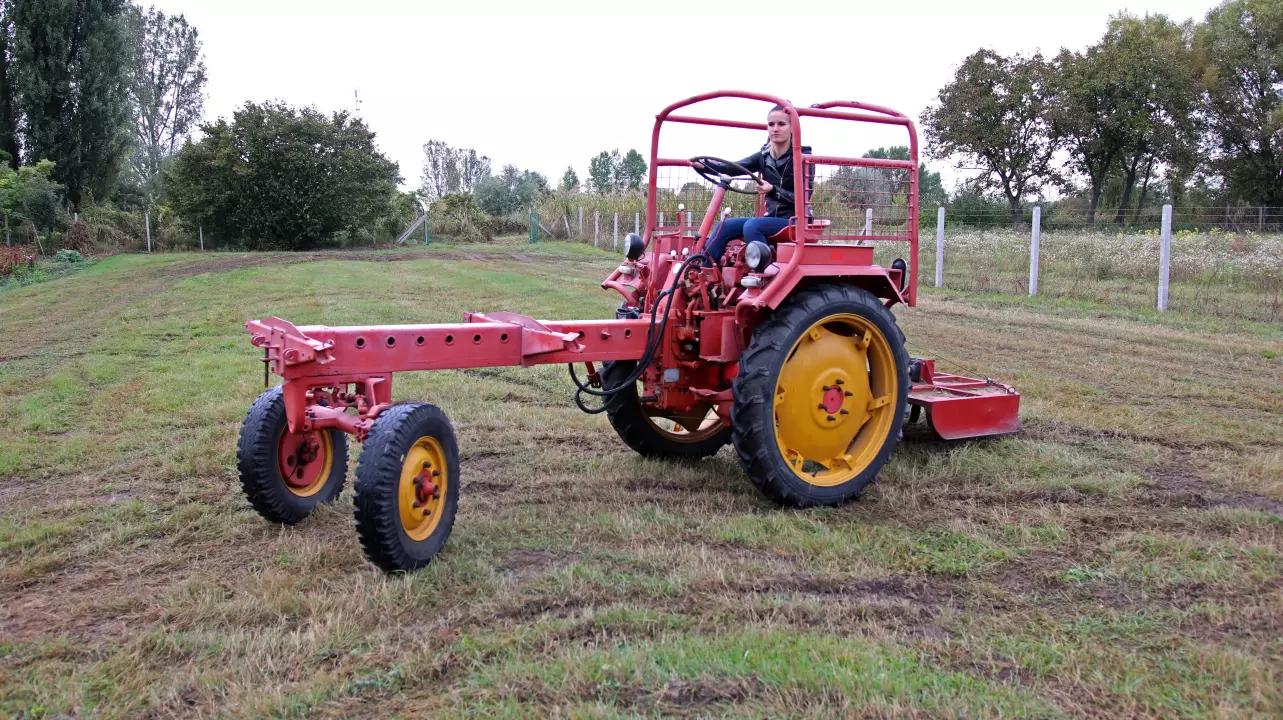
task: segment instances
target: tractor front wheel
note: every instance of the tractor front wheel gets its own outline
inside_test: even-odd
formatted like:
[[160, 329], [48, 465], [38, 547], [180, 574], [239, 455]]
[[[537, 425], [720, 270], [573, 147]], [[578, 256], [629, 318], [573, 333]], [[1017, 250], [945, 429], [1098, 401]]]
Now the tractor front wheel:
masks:
[[[607, 413], [612, 426], [626, 444], [644, 457], [671, 460], [698, 460], [715, 454], [730, 441], [730, 430], [722, 422], [710, 404], [698, 405], [688, 411], [680, 413], [655, 408], [640, 402], [636, 383], [606, 398]], [[607, 389], [619, 387], [636, 369], [635, 361], [604, 362], [601, 371], [602, 386]]]
[[386, 572], [409, 572], [423, 567], [442, 550], [451, 532], [457, 509], [460, 485], [459, 454], [455, 433], [445, 413], [435, 406], [423, 403], [394, 406], [380, 415], [369, 432], [358, 463], [354, 505], [357, 534], [367, 558]]
[[243, 491], [254, 509], [263, 517], [276, 523], [293, 524], [300, 522], [319, 506], [333, 501], [341, 494], [347, 470], [348, 454], [346, 433], [331, 429], [295, 434], [288, 431], [282, 388], [278, 385], [263, 392], [251, 407], [242, 426], [237, 453], [237, 464]]
[[784, 505], [799, 507], [837, 505], [856, 496], [874, 479], [890, 457], [899, 435], [907, 404], [909, 362], [902, 335], [891, 312], [871, 293], [849, 285], [825, 284], [795, 293], [756, 332], [741, 357], [739, 373], [733, 384], [733, 441], [746, 474], [765, 495]]

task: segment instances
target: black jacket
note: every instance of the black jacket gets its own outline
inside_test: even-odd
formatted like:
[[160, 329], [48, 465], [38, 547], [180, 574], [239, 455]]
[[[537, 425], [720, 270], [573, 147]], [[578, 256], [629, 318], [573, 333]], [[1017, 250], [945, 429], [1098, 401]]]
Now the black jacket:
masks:
[[[794, 174], [792, 164], [793, 151], [791, 147], [784, 155], [777, 159], [771, 153], [767, 142], [760, 151], [739, 161], [738, 164], [753, 172], [760, 173], [763, 180], [773, 186], [773, 190], [766, 195], [766, 217], [792, 218], [795, 214]], [[713, 171], [729, 175], [735, 171], [723, 166], [714, 167], [711, 163], [709, 166]], [[801, 146], [802, 154], [811, 154], [811, 146]]]

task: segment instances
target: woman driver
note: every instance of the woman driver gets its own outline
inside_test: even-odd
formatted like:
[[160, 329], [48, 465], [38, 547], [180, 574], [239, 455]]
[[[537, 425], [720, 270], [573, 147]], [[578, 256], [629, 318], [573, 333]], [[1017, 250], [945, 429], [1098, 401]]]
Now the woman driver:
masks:
[[[760, 151], [738, 162], [744, 168], [760, 175], [755, 178], [759, 192], [765, 193], [766, 207], [765, 216], [748, 218], [725, 218], [714, 230], [703, 252], [718, 263], [728, 242], [741, 237], [746, 242], [763, 241], [787, 227], [795, 213], [794, 176], [792, 162], [792, 128], [789, 114], [777, 105], [769, 111], [767, 119], [768, 141]], [[692, 161], [692, 166], [698, 170], [708, 169], [713, 172], [730, 175], [738, 171], [712, 163], [706, 164]], [[809, 155], [811, 148], [803, 145], [802, 152]]]

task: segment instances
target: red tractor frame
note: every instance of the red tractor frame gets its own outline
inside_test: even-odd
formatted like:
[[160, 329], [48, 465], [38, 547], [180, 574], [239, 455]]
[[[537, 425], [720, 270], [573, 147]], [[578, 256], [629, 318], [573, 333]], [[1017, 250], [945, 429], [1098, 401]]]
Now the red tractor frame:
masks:
[[[453, 525], [460, 489], [460, 461], [454, 429], [442, 410], [427, 403], [393, 404], [391, 384], [395, 372], [565, 363], [577, 387], [575, 401], [587, 412], [604, 412], [623, 441], [643, 456], [687, 460], [707, 457], [732, 442], [746, 475], [770, 499], [794, 507], [840, 504], [862, 492], [887, 462], [906, 422], [924, 418], [934, 432], [947, 440], [1012, 432], [1018, 428], [1019, 393], [1005, 384], [935, 372], [933, 360], [910, 357], [891, 307], [917, 304], [918, 248], [918, 147], [912, 120], [888, 108], [843, 100], [798, 108], [781, 97], [723, 90], [675, 102], [657, 116], [652, 136], [645, 233], [626, 237], [624, 261], [601, 285], [624, 296], [614, 319], [542, 321], [509, 312], [465, 313], [462, 323], [344, 327], [296, 326], [275, 316], [245, 323], [255, 346], [263, 349], [265, 366], [285, 381], [260, 395], [245, 419], [237, 452], [242, 487], [254, 508], [271, 521], [294, 524], [339, 495], [346, 477], [348, 434], [363, 442], [354, 499], [357, 532], [368, 559], [388, 572], [421, 568], [442, 549]], [[676, 123], [765, 131], [765, 123], [677, 114], [679, 110], [716, 98], [739, 98], [782, 107], [792, 119], [794, 188], [802, 188], [793, 223], [762, 248], [732, 240], [719, 264], [702, 252], [730, 192], [746, 192], [731, 176], [699, 172], [707, 184], [664, 184], [661, 173], [693, 173], [691, 161], [659, 156], [661, 130]], [[908, 133], [910, 160], [804, 154], [801, 135], [806, 117], [900, 126]], [[884, 267], [874, 263], [874, 242], [900, 242], [909, 256]], [[698, 226], [685, 206], [696, 188], [711, 192]]]

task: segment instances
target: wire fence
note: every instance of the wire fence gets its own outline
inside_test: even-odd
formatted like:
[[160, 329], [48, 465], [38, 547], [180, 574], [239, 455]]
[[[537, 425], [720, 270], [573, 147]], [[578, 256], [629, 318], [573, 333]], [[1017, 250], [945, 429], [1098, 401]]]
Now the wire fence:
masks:
[[[1264, 232], [1192, 225], [1180, 228], [1174, 208], [1165, 231], [1161, 209], [1156, 226], [1123, 233], [1072, 225], [1048, 225], [1032, 212], [1028, 228], [976, 228], [944, 211], [942, 224], [934, 216], [920, 234], [919, 280], [920, 286], [988, 293], [1032, 295], [1080, 300], [1107, 306], [1171, 310], [1238, 319], [1272, 322], [1283, 320], [1283, 235], [1264, 222]], [[875, 252], [875, 261], [888, 264], [899, 248], [878, 247]]]

